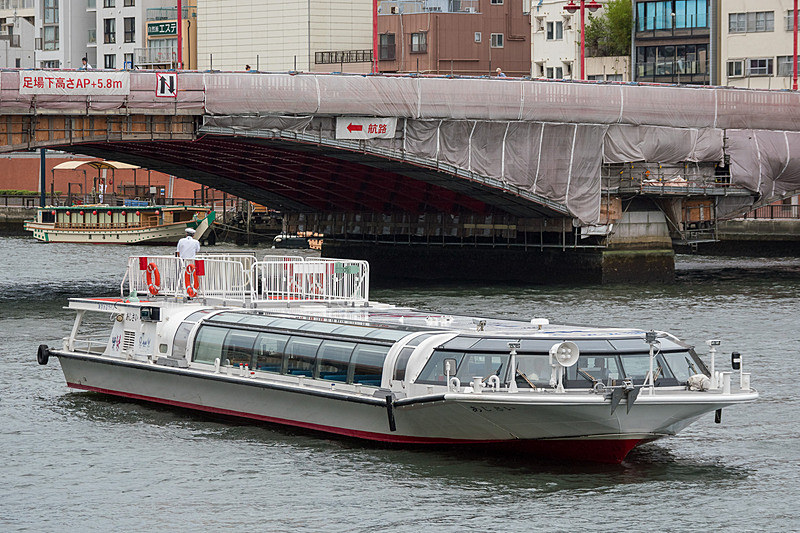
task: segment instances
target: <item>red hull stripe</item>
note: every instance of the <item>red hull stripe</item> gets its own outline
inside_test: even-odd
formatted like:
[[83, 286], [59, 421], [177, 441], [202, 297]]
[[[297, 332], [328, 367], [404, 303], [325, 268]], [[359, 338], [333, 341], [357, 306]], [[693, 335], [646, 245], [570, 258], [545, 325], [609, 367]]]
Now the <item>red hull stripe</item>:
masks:
[[73, 388], [139, 400], [234, 417], [243, 418], [297, 427], [351, 437], [389, 443], [440, 445], [481, 445], [516, 449], [527, 452], [533, 452], [546, 458], [578, 459], [588, 461], [619, 463], [642, 439], [574, 439], [552, 440], [478, 440], [423, 437], [378, 433], [342, 428], [231, 410], [107, 389], [67, 382], [67, 386]]

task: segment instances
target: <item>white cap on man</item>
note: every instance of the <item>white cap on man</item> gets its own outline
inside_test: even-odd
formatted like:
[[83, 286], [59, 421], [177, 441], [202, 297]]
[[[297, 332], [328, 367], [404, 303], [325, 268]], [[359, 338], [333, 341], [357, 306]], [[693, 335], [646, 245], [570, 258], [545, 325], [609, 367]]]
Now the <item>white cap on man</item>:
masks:
[[196, 230], [192, 228], [186, 228], [186, 231], [187, 235], [194, 235], [196, 232]]

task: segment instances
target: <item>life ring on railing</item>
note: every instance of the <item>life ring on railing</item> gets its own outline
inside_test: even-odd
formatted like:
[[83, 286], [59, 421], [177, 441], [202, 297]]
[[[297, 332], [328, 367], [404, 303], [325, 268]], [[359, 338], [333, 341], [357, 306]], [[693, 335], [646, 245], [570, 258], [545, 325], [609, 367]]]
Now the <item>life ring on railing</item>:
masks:
[[189, 297], [195, 297], [197, 294], [197, 290], [199, 287], [199, 281], [195, 265], [193, 264], [187, 264], [184, 275], [184, 281], [186, 289], [186, 292]]
[[150, 262], [147, 266], [146, 271], [146, 279], [149, 292], [154, 296], [159, 294], [161, 287], [161, 282], [160, 273], [157, 266], [154, 262]]

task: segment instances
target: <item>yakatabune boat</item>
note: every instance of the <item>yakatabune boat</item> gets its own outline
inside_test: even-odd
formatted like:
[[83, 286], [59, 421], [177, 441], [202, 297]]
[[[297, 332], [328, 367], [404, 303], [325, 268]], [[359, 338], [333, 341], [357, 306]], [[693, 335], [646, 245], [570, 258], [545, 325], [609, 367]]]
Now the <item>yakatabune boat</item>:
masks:
[[197, 230], [194, 236], [197, 240], [214, 239], [212, 225], [215, 219], [215, 211], [205, 207], [195, 206], [119, 206], [97, 205], [76, 205], [38, 208], [35, 220], [25, 221], [25, 229], [32, 232], [35, 239], [45, 242], [59, 242], [105, 244], [176, 244], [184, 235], [188, 227]]
[[[711, 372], [690, 347], [667, 332], [551, 325], [544, 319], [521, 321], [432, 314], [368, 301], [368, 264], [358, 261], [266, 257], [262, 262], [249, 255], [212, 255], [187, 263], [173, 257], [131, 257], [119, 298], [73, 298], [68, 305], [78, 313], [72, 333], [57, 350], [40, 345], [38, 361], [45, 365], [50, 355], [58, 356], [69, 387], [209, 412], [300, 427], [370, 440], [397, 443], [483, 447], [509, 446], [534, 452], [529, 456], [620, 462], [635, 445], [672, 435], [709, 412], [755, 400], [759, 394], [750, 387], [750, 376], [739, 368], [738, 385], [731, 385], [732, 372], [715, 372], [715, 341], [710, 341]], [[111, 331], [100, 336], [84, 333], [82, 319], [87, 311], [112, 315]]]

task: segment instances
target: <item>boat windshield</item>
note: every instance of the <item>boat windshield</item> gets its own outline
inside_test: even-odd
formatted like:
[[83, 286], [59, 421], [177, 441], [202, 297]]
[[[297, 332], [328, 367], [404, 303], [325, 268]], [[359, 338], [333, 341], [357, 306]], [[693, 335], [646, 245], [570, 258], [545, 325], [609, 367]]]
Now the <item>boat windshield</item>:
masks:
[[[588, 388], [599, 382], [609, 385], [619, 384], [624, 379], [631, 379], [636, 386], [643, 384], [650, 370], [649, 345], [643, 339], [575, 340], [582, 353], [575, 365], [565, 368], [564, 386], [568, 388]], [[477, 342], [470, 338], [460, 339], [456, 338], [435, 350], [415, 381], [426, 384], [447, 385], [447, 361], [452, 370], [448, 375], [458, 377], [462, 383], [471, 381], [477, 376], [485, 380], [496, 374], [504, 384], [507, 380], [508, 353], [500, 353], [500, 349], [508, 345], [508, 339], [487, 339]], [[662, 339], [654, 355], [655, 386], [670, 386], [685, 385], [691, 375], [706, 372], [704, 365], [691, 350], [668, 339]], [[554, 344], [553, 340], [523, 340], [517, 357], [516, 381], [519, 388], [548, 388], [553, 374], [548, 349]]]

